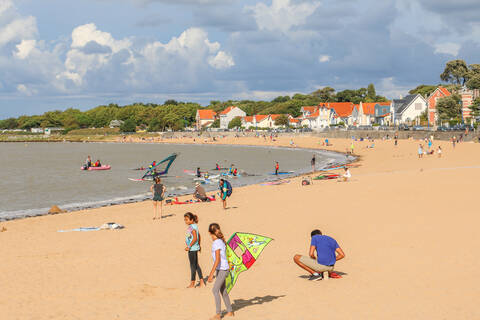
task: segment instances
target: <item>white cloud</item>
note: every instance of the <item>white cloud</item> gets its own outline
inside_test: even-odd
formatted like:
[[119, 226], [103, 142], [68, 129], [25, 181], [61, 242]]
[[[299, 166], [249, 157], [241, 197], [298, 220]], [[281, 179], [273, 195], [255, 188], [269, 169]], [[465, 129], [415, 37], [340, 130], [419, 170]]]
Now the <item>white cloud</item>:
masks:
[[8, 10], [12, 8], [13, 8], [13, 2], [10, 0], [0, 0], [0, 16]]
[[323, 55], [319, 56], [319, 61], [320, 63], [324, 63], [330, 61], [331, 57], [328, 55]]
[[211, 66], [217, 69], [226, 69], [234, 66], [236, 64], [235, 63], [232, 56], [223, 51], [219, 51], [215, 57], [210, 57], [208, 61]]
[[25, 84], [18, 84], [16, 88], [18, 92], [19, 92], [24, 95], [29, 96], [33, 95], [33, 94], [37, 93], [36, 90], [28, 88]]
[[260, 2], [253, 6], [246, 6], [245, 8], [247, 12], [252, 12], [253, 15], [260, 30], [276, 31], [280, 31], [284, 33], [288, 32], [293, 27], [302, 25], [306, 23], [306, 19], [313, 14], [316, 9], [320, 6], [320, 2], [304, 3], [295, 4], [290, 2], [292, 0], [272, 0], [272, 5], [268, 6], [264, 3]]
[[6, 25], [0, 29], [0, 47], [10, 42], [15, 41], [20, 41], [24, 39], [30, 39], [34, 37], [37, 32], [36, 21], [35, 17], [29, 16], [30, 17], [20, 18], [16, 19]]
[[383, 78], [380, 83], [377, 87], [377, 93], [386, 97], [390, 99], [393, 99], [402, 97], [408, 94], [408, 91], [414, 87], [410, 86], [404, 86], [396, 84], [396, 79], [393, 77], [386, 77], [388, 78]]
[[457, 56], [461, 47], [459, 44], [451, 42], [448, 42], [444, 43], [439, 43], [434, 45], [435, 49], [434, 53], [437, 54], [448, 54], [453, 56]]
[[22, 42], [16, 46], [17, 51], [13, 53], [17, 58], [22, 59], [26, 59], [35, 48], [36, 44], [36, 40], [22, 40]]

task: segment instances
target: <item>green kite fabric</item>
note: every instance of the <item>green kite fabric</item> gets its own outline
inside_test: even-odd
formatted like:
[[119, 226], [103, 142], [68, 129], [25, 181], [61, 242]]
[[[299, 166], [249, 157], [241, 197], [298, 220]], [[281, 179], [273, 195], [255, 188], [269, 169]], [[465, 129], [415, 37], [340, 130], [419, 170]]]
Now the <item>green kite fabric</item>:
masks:
[[[254, 234], [235, 232], [227, 242], [226, 249], [226, 254], [229, 265], [229, 273], [226, 279], [226, 288], [228, 293], [232, 290], [237, 280], [240, 273], [249, 269], [259, 257], [265, 246], [273, 240], [272, 238]], [[238, 248], [242, 251], [240, 256], [235, 253]]]

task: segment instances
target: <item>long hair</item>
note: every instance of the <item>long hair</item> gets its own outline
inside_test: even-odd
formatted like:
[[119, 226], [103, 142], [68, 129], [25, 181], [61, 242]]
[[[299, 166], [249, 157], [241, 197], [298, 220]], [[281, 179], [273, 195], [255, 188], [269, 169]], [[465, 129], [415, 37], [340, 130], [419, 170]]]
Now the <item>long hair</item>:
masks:
[[160, 177], [155, 177], [155, 183], [157, 184], [161, 183], [161, 181]]
[[184, 214], [184, 217], [188, 217], [189, 220], [194, 221], [194, 223], [198, 223], [198, 216], [190, 212], [188, 212]]
[[219, 224], [215, 223], [211, 223], [208, 229], [209, 233], [214, 235], [219, 239], [221, 239], [225, 244], [225, 239], [223, 234], [220, 228]]

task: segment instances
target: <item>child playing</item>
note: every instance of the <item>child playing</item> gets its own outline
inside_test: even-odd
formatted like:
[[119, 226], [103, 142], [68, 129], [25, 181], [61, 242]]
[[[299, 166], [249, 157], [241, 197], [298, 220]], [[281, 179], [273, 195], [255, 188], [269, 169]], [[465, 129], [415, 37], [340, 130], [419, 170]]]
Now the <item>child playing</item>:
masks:
[[442, 151], [441, 146], [438, 146], [437, 153], [439, 158], [441, 158], [442, 154]]
[[185, 223], [189, 226], [186, 233], [186, 246], [185, 251], [188, 251], [188, 256], [190, 265], [191, 273], [191, 283], [187, 288], [195, 288], [196, 273], [198, 273], [199, 279], [199, 287], [205, 286], [203, 278], [201, 269], [198, 262], [198, 253], [201, 249], [200, 244], [200, 236], [197, 225], [198, 221], [198, 217], [190, 212], [184, 213], [184, 219]]
[[215, 299], [216, 309], [216, 315], [210, 319], [221, 319], [221, 305], [220, 294], [221, 294], [227, 310], [226, 316], [234, 316], [234, 315], [228, 294], [226, 288], [225, 281], [229, 271], [229, 265], [226, 256], [226, 249], [225, 240], [219, 225], [216, 222], [209, 225], [209, 232], [213, 241], [212, 246], [212, 256], [214, 263], [208, 278], [208, 282], [213, 282], [214, 274], [217, 276], [212, 291]]
[[161, 185], [161, 181], [160, 177], [155, 177], [154, 180], [154, 184], [151, 186], [150, 191], [151, 191], [153, 195], [154, 215], [153, 220], [157, 219], [157, 211], [158, 201], [160, 204], [160, 218], [163, 218], [162, 206], [165, 195], [166, 188], [162, 183]]

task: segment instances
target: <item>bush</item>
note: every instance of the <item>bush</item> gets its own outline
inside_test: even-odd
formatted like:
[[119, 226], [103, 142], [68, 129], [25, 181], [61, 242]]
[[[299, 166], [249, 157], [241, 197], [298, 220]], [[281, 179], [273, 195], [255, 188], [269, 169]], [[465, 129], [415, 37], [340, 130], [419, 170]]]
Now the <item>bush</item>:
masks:
[[230, 121], [228, 125], [228, 128], [231, 129], [241, 127], [242, 125], [241, 117], [236, 117]]
[[120, 127], [120, 130], [121, 132], [126, 133], [136, 132], [136, 125], [135, 121], [131, 118], [130, 118], [126, 120], [125, 121]]

